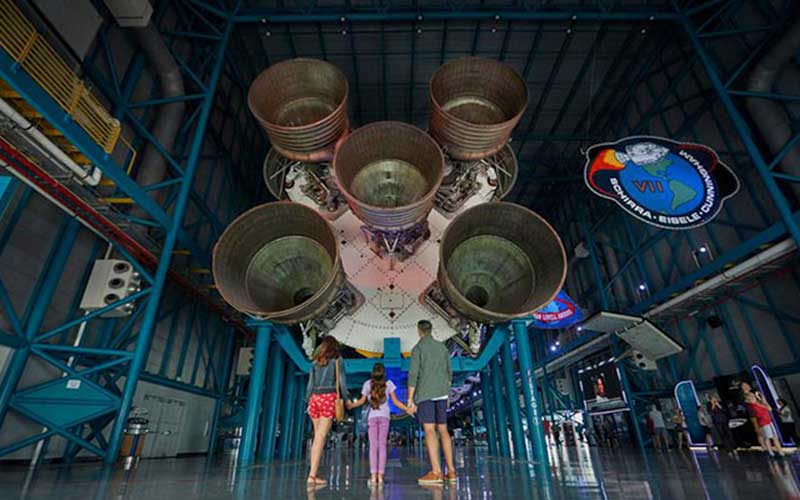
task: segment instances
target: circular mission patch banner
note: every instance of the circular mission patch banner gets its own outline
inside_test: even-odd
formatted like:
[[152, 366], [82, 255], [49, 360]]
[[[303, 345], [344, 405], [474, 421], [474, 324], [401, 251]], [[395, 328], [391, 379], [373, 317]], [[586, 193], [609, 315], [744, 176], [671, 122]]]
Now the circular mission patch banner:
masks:
[[722, 207], [724, 201], [738, 192], [739, 182], [733, 171], [720, 161], [715, 151], [704, 145], [674, 141], [665, 138], [648, 136], [630, 136], [614, 142], [594, 145], [587, 150], [584, 177], [588, 188], [597, 195], [614, 201], [627, 212], [643, 222], [666, 229], [677, 230], [688, 229], [704, 225], [715, 217]]

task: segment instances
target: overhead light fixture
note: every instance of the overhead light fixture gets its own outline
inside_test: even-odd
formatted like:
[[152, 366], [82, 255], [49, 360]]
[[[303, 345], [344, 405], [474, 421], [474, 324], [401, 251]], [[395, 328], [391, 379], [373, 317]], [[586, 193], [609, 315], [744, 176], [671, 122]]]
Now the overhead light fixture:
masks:
[[714, 258], [712, 254], [711, 247], [706, 243], [702, 243], [697, 248], [692, 250], [691, 254], [697, 268], [699, 268], [708, 263], [712, 261]]

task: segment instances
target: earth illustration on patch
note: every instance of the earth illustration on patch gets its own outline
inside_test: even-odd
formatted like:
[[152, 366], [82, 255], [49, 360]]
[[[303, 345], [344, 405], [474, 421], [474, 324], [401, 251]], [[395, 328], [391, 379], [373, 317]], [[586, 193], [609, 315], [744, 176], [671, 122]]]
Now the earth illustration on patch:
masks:
[[668, 229], [688, 229], [702, 225], [713, 219], [722, 207], [723, 201], [739, 190], [739, 181], [730, 169], [720, 161], [715, 151], [703, 145], [677, 142], [665, 138], [645, 136], [636, 136], [593, 146], [586, 152], [587, 160], [584, 175], [587, 186], [597, 195], [615, 201], [630, 214], [647, 223]]

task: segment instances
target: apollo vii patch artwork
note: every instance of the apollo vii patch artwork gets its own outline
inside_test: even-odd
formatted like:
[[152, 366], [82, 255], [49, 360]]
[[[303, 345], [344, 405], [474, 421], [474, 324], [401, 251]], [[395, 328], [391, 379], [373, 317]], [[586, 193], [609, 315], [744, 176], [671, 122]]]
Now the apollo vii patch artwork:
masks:
[[585, 181], [590, 190], [599, 196], [614, 201], [627, 212], [642, 221], [665, 229], [678, 230], [688, 229], [704, 225], [715, 217], [721, 209], [725, 200], [739, 191], [739, 181], [730, 168], [720, 161], [716, 152], [707, 146], [691, 143], [673, 141], [665, 138], [646, 136], [632, 136], [610, 143], [604, 143], [591, 146], [586, 153], [587, 159], [584, 172]]

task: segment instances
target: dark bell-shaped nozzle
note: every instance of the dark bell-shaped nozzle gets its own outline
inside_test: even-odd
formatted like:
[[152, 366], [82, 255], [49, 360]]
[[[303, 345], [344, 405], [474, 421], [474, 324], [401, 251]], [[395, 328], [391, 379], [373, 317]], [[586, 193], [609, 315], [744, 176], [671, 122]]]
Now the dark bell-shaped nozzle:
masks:
[[213, 254], [213, 274], [216, 286], [224, 299], [232, 306], [242, 312], [279, 323], [290, 324], [312, 319], [324, 312], [333, 300], [344, 279], [337, 242], [334, 232], [328, 222], [313, 209], [297, 203], [282, 201], [257, 206], [241, 215], [228, 226], [216, 243]]
[[527, 106], [528, 96], [526, 84], [513, 69], [497, 61], [474, 57], [465, 57], [447, 62], [436, 71], [430, 83], [430, 97], [432, 109], [430, 124], [431, 134], [452, 158], [463, 160], [471, 160], [485, 158], [501, 150], [509, 140], [512, 131], [519, 121]]
[[566, 255], [559, 236], [545, 220], [533, 211], [515, 204], [504, 202], [494, 202], [475, 206], [456, 216], [446, 229], [441, 239], [438, 278], [442, 291], [455, 309], [469, 319], [487, 323], [501, 322], [528, 315], [548, 303], [562, 287], [566, 273]]
[[272, 147], [287, 158], [299, 161], [318, 162], [331, 160], [334, 144], [349, 131], [349, 122], [347, 114], [348, 84], [345, 75], [335, 66], [325, 61], [307, 58], [297, 58], [274, 64], [262, 72], [251, 84], [248, 95], [248, 107], [269, 136]]
[[338, 147], [333, 162], [334, 176], [353, 213], [368, 226], [382, 230], [393, 231], [406, 229], [425, 219], [433, 206], [435, 194], [442, 180], [444, 169], [444, 158], [440, 148], [430, 136], [418, 128], [404, 123], [387, 121], [373, 123], [360, 128], [348, 136]]

